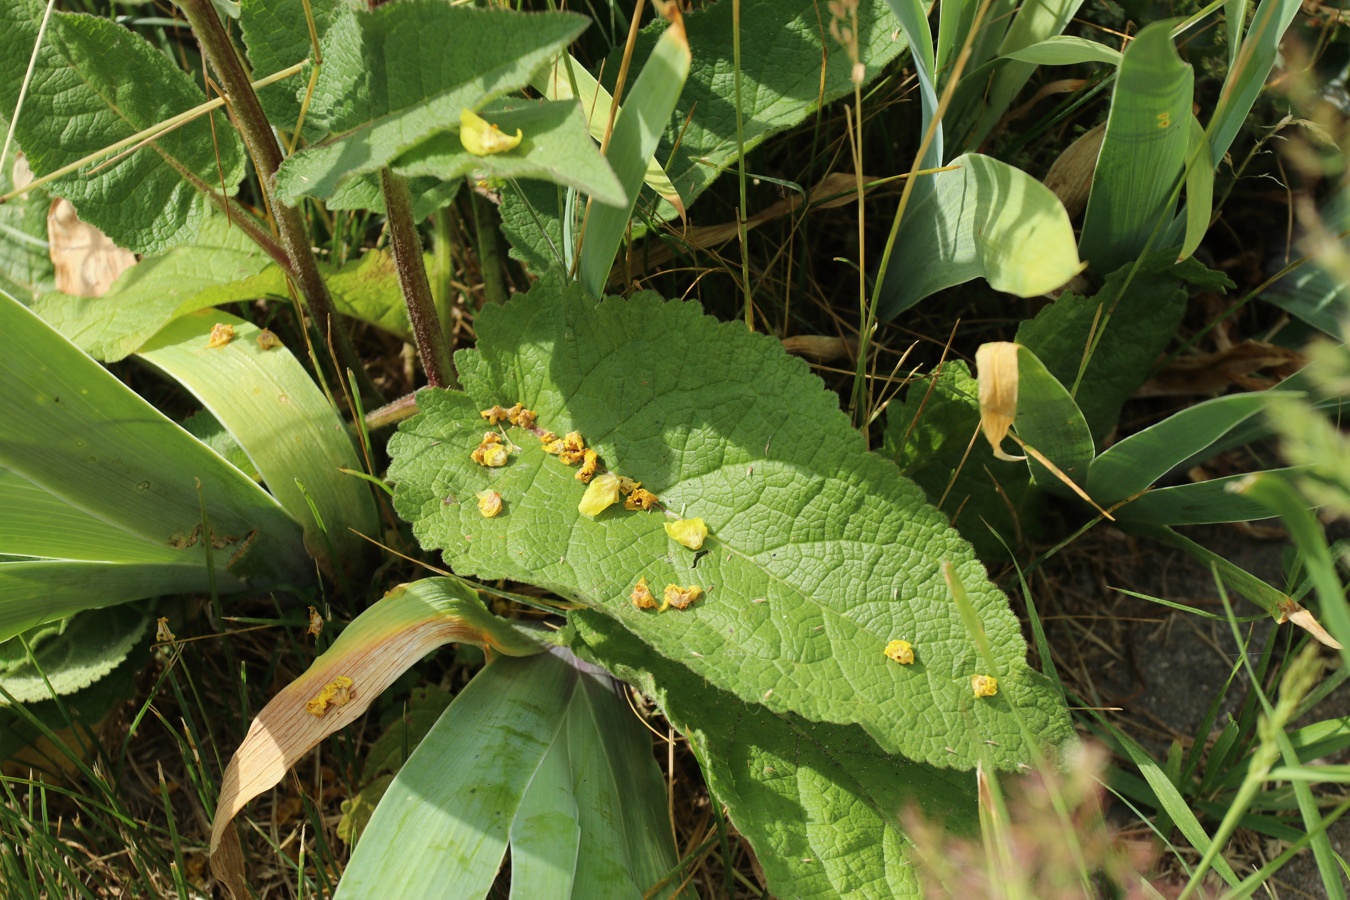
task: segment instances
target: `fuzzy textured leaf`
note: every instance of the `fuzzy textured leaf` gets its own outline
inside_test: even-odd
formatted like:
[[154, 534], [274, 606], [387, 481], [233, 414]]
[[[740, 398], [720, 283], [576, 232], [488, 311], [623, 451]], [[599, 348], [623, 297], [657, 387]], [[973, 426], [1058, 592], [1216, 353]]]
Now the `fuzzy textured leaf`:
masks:
[[[968, 546], [889, 460], [868, 452], [831, 394], [774, 340], [704, 316], [695, 303], [666, 302], [651, 294], [596, 303], [574, 285], [547, 278], [522, 299], [479, 313], [477, 350], [456, 356], [466, 393], [429, 390], [417, 395], [421, 414], [403, 424], [390, 444], [396, 508], [426, 548], [442, 548], [450, 565], [462, 573], [532, 582], [613, 616], [653, 647], [742, 699], [816, 720], [859, 724], [884, 748], [934, 765], [967, 768], [986, 755], [1005, 768], [1029, 757], [1016, 717], [1052, 745], [1069, 738], [1068, 718], [1044, 679], [1028, 667], [1018, 622]], [[617, 505], [592, 521], [576, 509], [586, 487], [528, 431], [508, 432], [518, 447], [505, 467], [488, 470], [469, 459], [485, 428], [479, 409], [518, 401], [537, 411], [541, 428], [581, 432], [610, 470], [642, 482], [660, 497], [665, 511], [627, 512]], [[943, 560], [956, 566], [998, 657], [1000, 693], [990, 702], [975, 702], [969, 680], [982, 665], [940, 574]], [[698, 584], [707, 595], [688, 610], [659, 614], [635, 609], [628, 596], [643, 575], [654, 585]], [[698, 557], [670, 542], [663, 522], [698, 516], [712, 531]], [[901, 668], [882, 656], [886, 643], [900, 637], [913, 642], [920, 663]], [[476, 490], [498, 490], [507, 504], [502, 515], [485, 520], [471, 498]]]
[[[306, 16], [306, 5], [312, 12], [316, 34], [321, 41], [344, 8], [350, 5], [348, 0], [242, 0], [239, 23], [255, 79], [259, 79], [307, 59], [312, 60], [300, 73], [282, 82], [259, 90], [259, 98], [265, 112], [275, 127], [288, 133], [293, 132], [299, 119], [303, 98], [308, 88], [313, 66], [313, 44]], [[303, 130], [307, 138], [322, 136], [321, 131], [310, 122]]]
[[277, 173], [277, 191], [283, 202], [293, 202], [301, 196], [330, 197], [343, 179], [379, 170], [424, 139], [442, 130], [458, 130], [460, 112], [527, 85], [531, 76], [584, 29], [588, 20], [572, 13], [516, 13], [509, 10], [454, 7], [438, 0], [414, 0], [380, 7], [369, 13], [344, 15], [330, 28], [323, 45], [325, 61], [310, 108], [316, 124], [332, 133], [328, 139], [290, 157]]
[[[148, 42], [107, 18], [55, 12], [49, 24], [15, 134], [35, 174], [43, 175], [200, 104], [207, 99], [189, 75]], [[195, 119], [93, 173], [75, 172], [51, 184], [50, 192], [73, 202], [82, 220], [101, 229], [119, 245], [139, 253], [154, 253], [193, 239], [209, 204], [204, 194], [185, 177], [184, 171], [202, 185], [232, 194], [245, 173], [242, 143], [220, 113]], [[0, 110], [13, 111], [36, 39], [45, 4], [31, 0], [14, 0], [0, 5]]]
[[[19, 640], [11, 640], [0, 645], [0, 659], [6, 662], [0, 683], [17, 702], [26, 703], [49, 699], [53, 694], [64, 696], [85, 688], [114, 671], [139, 643], [146, 632], [149, 620], [143, 612], [125, 606], [81, 612], [63, 624], [59, 634], [52, 636], [34, 649], [30, 659]], [[8, 705], [8, 700], [0, 697], [0, 706]]]
[[792, 713], [774, 714], [754, 704], [748, 704], [712, 686], [680, 664], [657, 655], [614, 620], [590, 611], [572, 616], [577, 653], [601, 663], [645, 692], [692, 742], [718, 801], [725, 803], [739, 831], [751, 841], [771, 889], [778, 896], [804, 898], [892, 898], [921, 896], [898, 815], [909, 806], [957, 831], [974, 830], [976, 805], [974, 778], [885, 754], [858, 726], [812, 723]]

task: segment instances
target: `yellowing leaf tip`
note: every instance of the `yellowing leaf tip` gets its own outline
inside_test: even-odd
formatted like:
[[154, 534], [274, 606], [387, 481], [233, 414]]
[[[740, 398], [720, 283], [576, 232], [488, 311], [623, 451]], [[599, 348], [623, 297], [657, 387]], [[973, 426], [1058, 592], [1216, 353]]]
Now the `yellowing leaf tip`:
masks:
[[518, 128], [514, 135], [508, 135], [497, 126], [468, 109], [462, 109], [460, 117], [461, 130], [460, 136], [461, 143], [468, 152], [477, 156], [486, 156], [508, 152], [518, 147], [524, 137], [522, 131]]
[[664, 527], [668, 535], [675, 541], [692, 550], [697, 550], [701, 548], [708, 533], [708, 529], [702, 518], [694, 518], [665, 524]]

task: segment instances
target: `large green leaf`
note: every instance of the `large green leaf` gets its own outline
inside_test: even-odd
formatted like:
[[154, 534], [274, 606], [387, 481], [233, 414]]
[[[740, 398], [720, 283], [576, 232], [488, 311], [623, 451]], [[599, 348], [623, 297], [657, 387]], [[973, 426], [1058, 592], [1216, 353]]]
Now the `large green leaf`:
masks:
[[277, 174], [277, 191], [284, 203], [305, 195], [321, 198], [331, 196], [341, 180], [381, 169], [422, 140], [444, 130], [457, 130], [461, 111], [527, 85], [531, 76], [584, 29], [588, 20], [571, 13], [517, 13], [509, 10], [456, 7], [439, 0], [412, 0], [380, 7], [368, 13], [343, 15], [330, 28], [324, 42], [325, 63], [319, 77], [310, 111], [317, 125], [332, 133], [328, 139], [288, 158]]
[[[457, 697], [401, 768], [367, 826], [340, 883], [337, 897], [381, 895], [483, 897], [492, 887], [509, 841], [512, 853], [513, 897], [640, 898], [677, 863], [664, 810], [664, 789], [645, 734], [606, 675], [585, 673], [553, 653], [521, 659], [499, 658], [486, 667]], [[668, 897], [677, 886], [670, 885], [653, 896]]]
[[[9, 563], [0, 566], [0, 637], [9, 636], [11, 622], [22, 628], [82, 609], [173, 591], [208, 589], [212, 581], [206, 566], [206, 553], [215, 553], [215, 580], [221, 592], [241, 589], [245, 578], [256, 577], [260, 583], [300, 583], [312, 577], [296, 522], [258, 485], [157, 411], [16, 301], [0, 296], [0, 418], [24, 425], [0, 432], [0, 466], [83, 513], [158, 548], [168, 548], [179, 562], [145, 563], [70, 562], [65, 560]], [[211, 541], [202, 541], [203, 507], [211, 525]]]
[[[295, 130], [312, 73], [314, 50], [305, 7], [311, 10], [317, 37], [322, 39], [344, 9], [350, 5], [348, 0], [242, 0], [239, 23], [255, 79], [262, 78], [307, 59], [312, 60], [300, 73], [283, 82], [261, 89], [258, 94], [264, 110], [274, 127], [289, 133]], [[302, 130], [307, 138], [321, 137], [321, 132], [311, 123]]]
[[[303, 524], [307, 551], [333, 572], [345, 567], [355, 571], [372, 546], [363, 536], [377, 533], [380, 521], [367, 482], [342, 473], [342, 469], [359, 471], [362, 467], [341, 418], [295, 356], [284, 347], [259, 343], [260, 328], [219, 311], [204, 311], [174, 320], [138, 351], [139, 358], [166, 373], [194, 395], [235, 437], [276, 499], [294, 520]], [[234, 337], [225, 346], [212, 346], [213, 330], [221, 324], [232, 328]]]
[[[1130, 264], [1110, 274], [1095, 295], [1084, 296], [1068, 291], [1018, 328], [1016, 341], [1032, 350], [1052, 374], [1067, 386], [1077, 385], [1075, 399], [1098, 441], [1103, 440], [1116, 425], [1122, 405], [1144, 381], [1179, 326], [1189, 297], [1188, 285], [1216, 292], [1232, 285], [1226, 277], [1191, 259], [1177, 265], [1175, 250], [1160, 250], [1147, 255], [1137, 268]], [[1080, 378], [1079, 372], [1096, 328], [1102, 334]]]
[[662, 129], [680, 97], [690, 68], [691, 54], [682, 25], [666, 29], [645, 63], [616, 120], [606, 156], [619, 180], [625, 201], [616, 206], [594, 205], [589, 210], [580, 257], [580, 278], [595, 297], [602, 294], [640, 192], [649, 161], [658, 144]]
[[601, 663], [640, 688], [692, 742], [717, 803], [725, 803], [740, 833], [749, 839], [775, 896], [811, 898], [884, 898], [921, 896], [898, 814], [912, 809], [957, 831], [974, 831], [976, 806], [974, 778], [886, 754], [858, 726], [812, 723], [792, 713], [776, 714], [717, 689], [680, 664], [656, 654], [614, 620], [590, 611], [572, 614], [578, 652]]
[[523, 133], [521, 144], [511, 151], [487, 156], [474, 156], [462, 145], [459, 132], [446, 132], [430, 138], [397, 159], [392, 167], [396, 172], [409, 176], [429, 176], [448, 181], [470, 175], [482, 178], [523, 178], [544, 180], [573, 187], [604, 204], [622, 206], [626, 194], [591, 138], [577, 101], [539, 102], [516, 100], [493, 103], [480, 114], [507, 134]]
[[967, 154], [950, 162], [956, 169], [931, 175], [931, 191], [907, 208], [880, 295], [878, 314], [889, 319], [936, 291], [983, 276], [992, 288], [1027, 298], [1059, 288], [1082, 269], [1068, 214], [1054, 193], [1023, 171], [981, 154]]
[[[50, 19], [15, 134], [35, 174], [44, 175], [206, 101], [201, 90], [177, 64], [138, 36], [106, 18], [55, 12]], [[191, 241], [208, 206], [205, 196], [183, 176], [184, 171], [212, 189], [233, 193], [244, 174], [243, 146], [223, 116], [216, 116], [214, 127], [208, 116], [188, 123], [96, 171], [72, 173], [49, 185], [51, 193], [71, 200], [83, 220], [98, 227], [121, 246], [144, 254]], [[0, 5], [0, 107], [7, 114], [15, 108], [46, 4], [36, 0], [13, 0]]]
[[[0, 659], [4, 663], [0, 673], [0, 684], [17, 702], [30, 703], [70, 694], [85, 688], [114, 671], [141, 641], [147, 630], [149, 619], [141, 610], [120, 607], [81, 612], [63, 624], [61, 630], [37, 647], [30, 642], [34, 654], [30, 657], [18, 639], [0, 643]], [[0, 706], [8, 705], [8, 700], [0, 697]]]
[[[479, 313], [477, 350], [456, 356], [466, 393], [427, 390], [417, 395], [421, 414], [404, 423], [390, 443], [396, 507], [426, 548], [441, 548], [456, 571], [532, 582], [617, 618], [643, 640], [739, 698], [816, 720], [859, 724], [885, 749], [940, 766], [967, 768], [986, 755], [1005, 768], [1031, 757], [1018, 719], [1050, 744], [1069, 738], [1068, 721], [1046, 681], [1027, 666], [1018, 622], [966, 544], [888, 460], [868, 452], [831, 394], [773, 339], [702, 315], [698, 304], [663, 301], [651, 294], [597, 303], [578, 287], [547, 278], [520, 300]], [[577, 511], [585, 486], [530, 433], [514, 429], [511, 464], [490, 471], [469, 459], [483, 432], [481, 408], [520, 401], [538, 412], [540, 426], [562, 433], [578, 429], [612, 471], [636, 479], [660, 496], [665, 511], [627, 512], [617, 507], [592, 520]], [[954, 564], [995, 650], [1000, 692], [992, 701], [973, 697], [970, 678], [984, 667], [939, 571], [944, 560]], [[708, 595], [686, 611], [660, 614], [636, 609], [628, 598], [640, 576], [655, 586], [697, 583]], [[704, 518], [712, 534], [699, 556], [672, 543], [662, 526], [678, 515]], [[472, 500], [477, 491], [491, 488], [506, 500], [503, 514], [485, 520]], [[910, 640], [920, 662], [902, 667], [882, 655], [889, 640]]]
[[1171, 36], [1172, 22], [1162, 21], [1147, 25], [1129, 45], [1120, 63], [1107, 126], [1094, 175], [1079, 248], [1082, 255], [1098, 273], [1110, 272], [1133, 260], [1145, 249], [1156, 230], [1171, 219], [1188, 148], [1194, 75], [1190, 67], [1179, 58]]
[[[173, 319], [205, 308], [238, 301], [266, 298], [290, 301], [284, 272], [237, 227], [232, 227], [224, 216], [212, 216], [206, 221], [196, 242], [142, 261], [119, 276], [108, 293], [97, 299], [53, 292], [41, 295], [30, 307], [85, 352], [103, 361], [116, 361], [130, 355]], [[393, 262], [385, 251], [373, 250], [326, 277], [335, 306], [341, 313], [361, 318], [402, 337], [411, 334]]]

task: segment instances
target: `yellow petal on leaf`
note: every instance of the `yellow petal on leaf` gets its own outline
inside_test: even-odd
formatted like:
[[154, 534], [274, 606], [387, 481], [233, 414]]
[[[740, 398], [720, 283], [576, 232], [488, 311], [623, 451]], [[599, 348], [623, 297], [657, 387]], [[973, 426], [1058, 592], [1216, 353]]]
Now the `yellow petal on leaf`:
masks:
[[1019, 384], [1018, 344], [1009, 342], [993, 342], [981, 345], [976, 352], [976, 359], [981, 428], [996, 457], [1006, 461], [1020, 461], [1026, 457], [1007, 455], [1002, 448], [1002, 444], [1016, 416]]
[[[359, 718], [379, 695], [402, 674], [436, 648], [450, 642], [469, 643], [511, 656], [527, 656], [541, 651], [540, 646], [488, 611], [476, 593], [449, 578], [431, 578], [397, 587], [355, 619], [305, 673], [283, 689], [260, 711], [224, 773], [211, 840], [211, 868], [237, 900], [248, 897], [242, 852], [231, 822], [249, 801], [278, 784], [292, 765], [309, 753], [325, 737]], [[308, 712], [307, 704], [333, 686], [323, 715]], [[352, 682], [344, 688], [342, 679]]]
[[900, 640], [892, 640], [885, 646], [884, 655], [888, 658], [902, 665], [909, 665], [914, 663], [915, 657], [912, 646], [908, 641]]
[[521, 143], [523, 135], [519, 128], [514, 135], [509, 135], [500, 130], [497, 125], [489, 122], [469, 109], [462, 109], [460, 117], [460, 140], [466, 150], [475, 156], [487, 156], [511, 151]]
[[494, 405], [493, 407], [480, 411], [480, 416], [488, 421], [489, 425], [496, 425], [507, 418], [509, 412], [498, 405]]
[[218, 349], [227, 345], [235, 338], [235, 331], [232, 325], [225, 323], [218, 323], [213, 326], [208, 339], [207, 347], [210, 349]]
[[592, 479], [578, 506], [579, 512], [593, 519], [610, 506], [617, 502], [619, 498], [619, 477], [612, 473], [604, 473]]
[[326, 685], [311, 699], [306, 704], [306, 711], [317, 717], [322, 717], [327, 714], [330, 707], [339, 708], [346, 705], [353, 697], [352, 690], [354, 683], [350, 677], [344, 676], [339, 676]]
[[646, 579], [641, 577], [630, 596], [630, 598], [634, 606], [639, 609], [653, 609], [657, 607], [657, 603], [654, 596], [651, 591]]
[[701, 597], [703, 593], [702, 587], [696, 585], [682, 586], [675, 584], [668, 584], [663, 593], [663, 602], [660, 608], [662, 611], [670, 607], [681, 610], [686, 609]]
[[983, 675], [974, 675], [971, 679], [972, 690], [976, 698], [988, 698], [996, 695], [998, 691], [998, 686], [997, 681], [993, 676]]
[[478, 509], [485, 518], [494, 518], [500, 513], [503, 507], [502, 497], [498, 492], [491, 490], [484, 490], [476, 493]]
[[668, 535], [675, 541], [692, 550], [697, 550], [701, 548], [705, 539], [708, 534], [708, 530], [702, 518], [694, 518], [665, 524], [664, 527]]
[[634, 489], [625, 500], [625, 509], [634, 510], [649, 511], [659, 503], [659, 498], [651, 492], [639, 487]]
[[596, 472], [599, 464], [598, 456], [594, 450], [590, 449], [583, 450], [583, 461], [580, 470], [576, 473], [575, 478], [583, 483], [589, 483]]
[[500, 467], [505, 465], [508, 460], [508, 450], [501, 442], [500, 435], [494, 432], [488, 432], [484, 434], [482, 443], [472, 452], [471, 457], [474, 462], [487, 467]]

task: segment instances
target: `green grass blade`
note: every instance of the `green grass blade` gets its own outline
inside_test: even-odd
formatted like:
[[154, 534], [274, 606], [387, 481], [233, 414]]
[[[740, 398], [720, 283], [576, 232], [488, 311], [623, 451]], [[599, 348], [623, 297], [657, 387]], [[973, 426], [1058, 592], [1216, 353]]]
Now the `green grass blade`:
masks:
[[1185, 222], [1184, 238], [1179, 259], [1185, 259], [1194, 253], [1208, 230], [1212, 213], [1215, 171], [1210, 162], [1209, 142], [1203, 127], [1193, 115], [1189, 117], [1189, 147], [1187, 152]]
[[[1232, 492], [1229, 488], [1249, 476], [1242, 474], [1200, 482], [1150, 490], [1114, 512], [1119, 520], [1158, 525], [1188, 525], [1256, 521], [1276, 514], [1259, 502]], [[1297, 471], [1294, 467], [1264, 472], [1271, 477], [1288, 479]]]
[[1121, 61], [1106, 130], [1092, 185], [1078, 249], [1096, 272], [1107, 273], [1127, 263], [1144, 251], [1159, 224], [1171, 219], [1176, 189], [1186, 161], [1193, 90], [1193, 72], [1178, 56], [1170, 33], [1173, 22], [1159, 21], [1144, 28], [1126, 50]]
[[[250, 323], [214, 310], [179, 318], [165, 327], [138, 352], [141, 358], [181, 383], [203, 403], [245, 450], [275, 497], [295, 521], [304, 523], [305, 543], [313, 557], [331, 562], [358, 562], [371, 546], [354, 531], [373, 535], [378, 529], [377, 512], [368, 487], [338, 470], [362, 468], [342, 421], [296, 358], [280, 345], [264, 349], [257, 340], [262, 331]], [[208, 347], [212, 328], [222, 323], [234, 328], [234, 338], [222, 347]], [[324, 522], [337, 559], [329, 560], [328, 545], [318, 529]], [[318, 513], [311, 514], [305, 491]]]
[[692, 58], [682, 22], [676, 20], [662, 34], [632, 88], [615, 123], [611, 139], [605, 154], [627, 197], [626, 206], [617, 207], [593, 203], [586, 223], [580, 257], [580, 279], [592, 296], [601, 296], [642, 186], [648, 163], [655, 151], [688, 77]]
[[[1209, 124], [1210, 146], [1212, 163], [1216, 167], [1222, 162], [1238, 132], [1245, 121], [1276, 60], [1280, 41], [1300, 7], [1298, 0], [1262, 0], [1252, 19], [1251, 27], [1235, 57], [1231, 43], [1229, 51], [1231, 66]], [[1242, 19], [1240, 14], [1235, 21], [1230, 20], [1230, 42], [1234, 42], [1233, 35], [1240, 34]], [[1229, 2], [1230, 8], [1239, 4]]]
[[1162, 421], [1115, 444], [1091, 463], [1087, 484], [1090, 492], [1099, 502], [1112, 503], [1124, 500], [1146, 489], [1167, 472], [1219, 440], [1230, 431], [1265, 408], [1273, 395], [1270, 391], [1219, 397], [1182, 410]]
[[1098, 42], [1074, 36], [1055, 35], [1033, 44], [1006, 52], [1002, 58], [1040, 65], [1071, 65], [1092, 62], [1096, 62], [1119, 65], [1122, 55], [1119, 51]]

